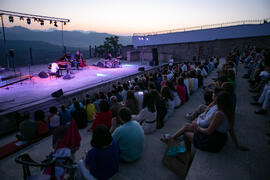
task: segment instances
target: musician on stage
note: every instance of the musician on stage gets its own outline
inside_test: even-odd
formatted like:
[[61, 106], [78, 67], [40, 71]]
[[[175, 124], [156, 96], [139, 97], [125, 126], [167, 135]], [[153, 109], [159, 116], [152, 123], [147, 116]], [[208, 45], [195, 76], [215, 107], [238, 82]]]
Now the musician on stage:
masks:
[[54, 75], [59, 76], [59, 68], [58, 64], [54, 62], [54, 63], [51, 64], [51, 75]]

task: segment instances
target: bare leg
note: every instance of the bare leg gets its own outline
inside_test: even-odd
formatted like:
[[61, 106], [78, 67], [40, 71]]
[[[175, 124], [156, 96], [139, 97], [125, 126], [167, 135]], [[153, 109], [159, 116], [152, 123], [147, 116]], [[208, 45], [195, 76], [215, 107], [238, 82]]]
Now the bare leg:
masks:
[[184, 140], [185, 146], [187, 150], [187, 151], [191, 152], [191, 146], [193, 143], [193, 139], [194, 133], [192, 132], [185, 132], [184, 135]]
[[175, 139], [186, 132], [193, 132], [194, 130], [194, 128], [192, 124], [190, 123], [185, 123], [187, 124], [183, 124], [185, 125], [181, 127], [171, 138]]

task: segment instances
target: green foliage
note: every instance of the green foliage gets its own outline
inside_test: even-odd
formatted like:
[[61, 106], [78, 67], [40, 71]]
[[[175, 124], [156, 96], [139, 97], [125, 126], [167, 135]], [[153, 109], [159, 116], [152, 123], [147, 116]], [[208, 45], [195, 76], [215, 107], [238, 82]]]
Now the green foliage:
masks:
[[119, 55], [120, 49], [122, 45], [120, 44], [119, 43], [119, 37], [117, 36], [112, 36], [110, 37], [106, 37], [103, 45], [97, 47], [96, 50], [97, 56], [102, 57], [106, 57], [108, 53], [111, 53], [113, 57], [117, 57]]

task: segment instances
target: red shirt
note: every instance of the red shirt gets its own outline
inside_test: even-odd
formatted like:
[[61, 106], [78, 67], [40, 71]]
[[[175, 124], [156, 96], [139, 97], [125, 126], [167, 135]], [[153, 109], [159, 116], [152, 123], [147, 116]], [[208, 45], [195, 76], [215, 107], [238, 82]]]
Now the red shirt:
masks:
[[98, 112], [96, 115], [90, 128], [92, 130], [99, 125], [104, 125], [109, 129], [110, 129], [112, 120], [112, 111], [110, 110], [106, 112]]
[[42, 135], [46, 134], [46, 132], [47, 134], [49, 130], [47, 125], [43, 122], [37, 122], [36, 128], [37, 126], [37, 132], [39, 136]]
[[184, 104], [186, 100], [186, 89], [184, 85], [177, 85], [176, 88], [176, 90], [180, 98], [181, 102], [181, 104]]

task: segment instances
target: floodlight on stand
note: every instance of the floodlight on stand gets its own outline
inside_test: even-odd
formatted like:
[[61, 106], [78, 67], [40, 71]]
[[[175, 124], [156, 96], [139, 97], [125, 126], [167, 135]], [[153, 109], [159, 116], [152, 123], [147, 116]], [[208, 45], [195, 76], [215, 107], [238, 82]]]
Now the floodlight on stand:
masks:
[[57, 27], [59, 27], [57, 25], [57, 21], [54, 21], [54, 26]]
[[27, 24], [31, 25], [29, 24], [31, 24], [31, 19], [29, 18], [27, 18]]
[[9, 16], [9, 21], [11, 24], [15, 21], [14, 20], [13, 16]]
[[54, 21], [50, 20], [50, 24], [54, 23], [52, 22]]
[[37, 22], [37, 18], [34, 18], [34, 22]]
[[43, 26], [44, 26], [44, 20], [40, 20], [40, 25]]
[[20, 21], [24, 21], [24, 17], [21, 16], [20, 19]]
[[66, 25], [66, 22], [64, 22], [64, 25]]

